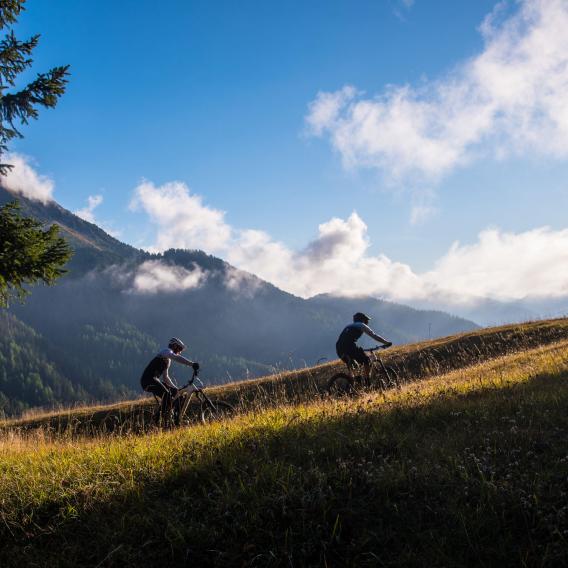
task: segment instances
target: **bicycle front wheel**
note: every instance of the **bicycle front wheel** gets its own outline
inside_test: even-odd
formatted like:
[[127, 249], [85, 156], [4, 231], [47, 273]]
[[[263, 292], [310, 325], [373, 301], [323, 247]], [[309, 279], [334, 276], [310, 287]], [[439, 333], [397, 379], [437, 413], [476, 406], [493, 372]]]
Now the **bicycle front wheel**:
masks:
[[206, 400], [202, 402], [201, 409], [201, 419], [203, 423], [219, 420], [235, 412], [234, 407], [229, 403], [221, 401]]
[[354, 391], [354, 382], [352, 377], [345, 373], [339, 373], [333, 376], [329, 380], [327, 384], [327, 390], [330, 395], [335, 396], [344, 396], [352, 394]]

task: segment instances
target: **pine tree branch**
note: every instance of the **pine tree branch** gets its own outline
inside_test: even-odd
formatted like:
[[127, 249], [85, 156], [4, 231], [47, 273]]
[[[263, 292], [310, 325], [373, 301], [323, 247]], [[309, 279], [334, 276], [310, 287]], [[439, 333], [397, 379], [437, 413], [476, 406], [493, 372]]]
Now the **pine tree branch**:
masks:
[[[30, 118], [36, 119], [38, 115], [37, 105], [50, 108], [55, 106], [59, 97], [64, 93], [67, 80], [69, 65], [54, 68], [43, 74], [38, 74], [36, 79], [19, 92], [0, 96], [0, 155], [7, 151], [7, 142], [15, 137], [23, 137], [14, 123], [27, 124]], [[0, 164], [0, 175], [6, 175], [10, 169], [4, 164]]]
[[0, 29], [6, 27], [7, 24], [15, 23], [18, 17], [22, 10], [25, 10], [24, 6], [25, 0], [3, 0], [0, 6]]
[[33, 60], [29, 57], [34, 49], [38, 44], [40, 36], [36, 35], [24, 42], [20, 41], [14, 36], [12, 31], [8, 36], [0, 42], [0, 85], [3, 89], [6, 84], [13, 86], [17, 75], [32, 65]]

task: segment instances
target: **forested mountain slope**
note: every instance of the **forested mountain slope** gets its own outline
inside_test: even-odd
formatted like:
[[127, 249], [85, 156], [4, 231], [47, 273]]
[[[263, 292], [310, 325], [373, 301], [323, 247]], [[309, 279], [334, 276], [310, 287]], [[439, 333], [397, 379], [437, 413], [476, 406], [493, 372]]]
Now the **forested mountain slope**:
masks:
[[[158, 255], [134, 249], [54, 203], [44, 205], [0, 189], [0, 204], [18, 197], [25, 214], [33, 215], [48, 224], [57, 223], [75, 251], [68, 273], [54, 287], [36, 286], [23, 305], [13, 304], [9, 311], [11, 319], [0, 318], [0, 335], [10, 337], [8, 321], [25, 324], [24, 328], [35, 334], [34, 357], [45, 362], [32, 371], [21, 366], [3, 367], [8, 382], [13, 381], [8, 390], [1, 387], [0, 410], [10, 413], [28, 406], [45, 405], [83, 398], [109, 400], [137, 392], [140, 373], [149, 359], [173, 335], [182, 337], [188, 344], [187, 356], [202, 362], [204, 379], [217, 384], [268, 373], [275, 369], [288, 369], [308, 366], [323, 358], [335, 358], [335, 340], [355, 310], [370, 311], [377, 331], [397, 344], [474, 329], [476, 324], [441, 312], [421, 311], [371, 298], [352, 300], [318, 297], [307, 300], [293, 296], [254, 276], [233, 267], [222, 260], [197, 250], [170, 250]], [[36, 373], [33, 380], [46, 387], [51, 379], [42, 367], [56, 370], [74, 388], [67, 394], [45, 388], [42, 395], [34, 398], [19, 387], [14, 375]], [[23, 334], [20, 341], [23, 351], [28, 352], [28, 336]], [[173, 369], [173, 375], [183, 379], [184, 368]]]

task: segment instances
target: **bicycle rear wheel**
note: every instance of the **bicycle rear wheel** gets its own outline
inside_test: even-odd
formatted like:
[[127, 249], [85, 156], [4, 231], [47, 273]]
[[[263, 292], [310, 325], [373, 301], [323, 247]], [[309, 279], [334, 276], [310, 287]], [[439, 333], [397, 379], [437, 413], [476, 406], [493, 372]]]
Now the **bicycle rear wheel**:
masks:
[[234, 407], [228, 403], [223, 401], [203, 400], [201, 407], [201, 419], [203, 423], [219, 420], [231, 414], [235, 411]]
[[338, 373], [330, 378], [327, 384], [327, 390], [330, 395], [335, 396], [344, 396], [352, 394], [354, 391], [354, 383], [353, 378], [349, 375], [345, 373]]

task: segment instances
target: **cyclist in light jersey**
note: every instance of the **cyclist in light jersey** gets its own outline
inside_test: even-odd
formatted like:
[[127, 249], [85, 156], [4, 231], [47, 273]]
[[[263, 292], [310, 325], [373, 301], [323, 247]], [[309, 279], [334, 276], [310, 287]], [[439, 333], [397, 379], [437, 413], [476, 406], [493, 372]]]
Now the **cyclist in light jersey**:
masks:
[[145, 369], [140, 380], [142, 388], [146, 391], [155, 394], [161, 398], [161, 414], [164, 414], [170, 407], [172, 398], [177, 392], [177, 387], [172, 380], [168, 372], [172, 360], [184, 365], [193, 367], [194, 371], [199, 369], [199, 363], [189, 360], [179, 354], [185, 349], [184, 343], [179, 339], [174, 337], [169, 340], [168, 348], [160, 350], [157, 354], [149, 363]]
[[336, 344], [336, 353], [351, 369], [355, 363], [364, 366], [365, 377], [368, 378], [370, 373], [370, 359], [363, 349], [357, 345], [357, 342], [363, 334], [365, 334], [388, 347], [393, 344], [376, 333], [367, 325], [371, 318], [363, 313], [359, 312], [353, 315], [353, 322], [345, 327], [341, 333]]

